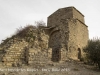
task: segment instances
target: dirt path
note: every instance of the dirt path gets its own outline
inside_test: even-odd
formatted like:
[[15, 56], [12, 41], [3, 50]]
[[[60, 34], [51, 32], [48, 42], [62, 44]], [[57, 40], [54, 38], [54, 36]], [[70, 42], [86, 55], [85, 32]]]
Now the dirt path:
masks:
[[5, 67], [5, 69], [2, 65], [0, 68], [0, 75], [100, 75], [100, 70], [94, 69], [94, 67], [92, 66], [86, 65], [81, 62], [71, 61], [67, 61], [69, 62], [57, 63], [48, 63], [44, 65], [34, 65], [30, 66], [18, 67], [8, 67], [10, 68]]

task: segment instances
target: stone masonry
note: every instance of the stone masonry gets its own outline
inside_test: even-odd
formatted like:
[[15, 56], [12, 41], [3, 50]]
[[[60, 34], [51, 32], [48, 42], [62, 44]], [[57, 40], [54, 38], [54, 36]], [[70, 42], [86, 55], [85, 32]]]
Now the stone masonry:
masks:
[[[65, 7], [67, 8], [63, 8], [59, 9], [52, 14], [48, 17], [47, 27], [41, 26], [38, 28], [26, 27], [27, 28], [29, 28], [24, 34], [22, 30], [22, 33], [20, 33], [26, 35], [23, 37], [19, 37], [23, 35], [17, 36], [19, 35], [14, 35], [14, 37], [9, 38], [4, 41], [3, 44], [0, 45], [0, 61], [2, 61], [4, 66], [20, 66], [24, 64], [32, 65], [41, 64], [46, 64], [49, 60], [51, 63], [51, 59], [54, 62], [65, 61], [68, 59], [70, 59], [81, 60], [84, 56], [83, 48], [87, 45], [88, 38], [88, 27], [85, 23], [84, 19], [84, 15], [80, 12], [74, 7]], [[23, 29], [25, 30], [27, 29]]]
[[74, 7], [65, 7], [67, 8], [63, 8], [59, 9], [52, 14], [48, 17], [47, 28], [48, 26], [49, 42], [49, 47], [52, 48], [52, 55], [51, 57], [52, 61], [56, 61], [65, 60], [68, 58], [75, 59], [80, 59], [80, 61], [83, 56], [83, 50], [82, 52], [83, 46], [84, 48], [87, 44], [88, 38], [88, 26], [85, 24], [84, 19], [84, 15], [80, 12]]
[[3, 65], [6, 66], [12, 66], [13, 65], [14, 66], [21, 65], [25, 57], [24, 56], [25, 53], [24, 48], [27, 47], [28, 43], [23, 40], [21, 42], [17, 41], [15, 42], [17, 43], [13, 43], [6, 51], [6, 52], [3, 57], [2, 61], [4, 62]]
[[[13, 38], [11, 36], [10, 40], [7, 40], [9, 41], [5, 43], [5, 41], [8, 41], [6, 40], [4, 41], [4, 45], [0, 47], [1, 48], [0, 51], [0, 56], [1, 60], [0, 61], [2, 61], [4, 66], [18, 66], [27, 65], [31, 65], [33, 64], [34, 65], [42, 63], [41, 64], [47, 63], [45, 62], [49, 60], [49, 59], [47, 55], [48, 47], [48, 35], [46, 35], [44, 31], [42, 29], [38, 29], [36, 28], [35, 30], [31, 30], [31, 28], [29, 28], [26, 34], [29, 34], [27, 35], [31, 34], [31, 36], [26, 36], [28, 37], [21, 38], [17, 36]], [[34, 40], [33, 38], [34, 36]]]

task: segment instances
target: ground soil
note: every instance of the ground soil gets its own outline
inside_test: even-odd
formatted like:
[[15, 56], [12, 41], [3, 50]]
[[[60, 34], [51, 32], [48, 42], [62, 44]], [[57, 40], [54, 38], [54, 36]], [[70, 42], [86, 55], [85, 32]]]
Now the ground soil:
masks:
[[93, 66], [87, 65], [82, 62], [78, 61], [75, 61], [71, 60], [73, 61], [59, 62], [60, 63], [54, 62], [56, 63], [52, 62], [51, 62], [43, 64], [37, 64], [29, 65], [25, 65], [21, 67], [5, 67], [1, 65], [0, 70], [0, 75], [100, 75], [100, 70]]

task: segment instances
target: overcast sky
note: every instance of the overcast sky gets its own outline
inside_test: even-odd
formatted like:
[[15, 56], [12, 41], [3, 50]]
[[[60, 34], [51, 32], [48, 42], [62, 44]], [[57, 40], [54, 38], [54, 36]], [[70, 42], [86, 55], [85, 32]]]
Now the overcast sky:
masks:
[[21, 25], [22, 27], [27, 25], [28, 24], [33, 24], [34, 26], [34, 21], [42, 20], [46, 22], [47, 21], [47, 17], [55, 11], [60, 8], [71, 6], [73, 6], [78, 9], [81, 13], [85, 15], [85, 24], [88, 25], [89, 34], [89, 38], [98, 37], [96, 36], [100, 37], [100, 24], [99, 20], [100, 16], [100, 1], [98, 0], [0, 0], [0, 41], [10, 36], [15, 33], [16, 29], [20, 27]]

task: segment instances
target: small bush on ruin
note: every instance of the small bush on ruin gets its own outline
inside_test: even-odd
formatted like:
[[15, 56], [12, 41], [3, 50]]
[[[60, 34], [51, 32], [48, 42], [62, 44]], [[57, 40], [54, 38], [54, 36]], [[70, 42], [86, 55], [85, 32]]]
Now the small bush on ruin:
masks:
[[24, 37], [29, 36], [32, 34], [29, 35], [28, 32], [34, 31], [32, 30], [37, 28], [36, 27], [31, 25], [28, 25], [23, 28], [21, 27], [18, 29], [17, 30], [16, 35], [20, 37]]
[[19, 29], [18, 28], [15, 35], [18, 37], [25, 39], [27, 42], [34, 41], [36, 35], [32, 34], [35, 33], [37, 28], [35, 28], [37, 27], [32, 25], [28, 25], [22, 28], [21, 26]]
[[[33, 26], [33, 25], [28, 25], [24, 27], [21, 27], [17, 29], [16, 34], [17, 36], [19, 36], [19, 37], [26, 37], [27, 35], [28, 37], [31, 36], [33, 31], [35, 31], [37, 29], [39, 30], [41, 27], [46, 27], [46, 25], [44, 21], [37, 21], [35, 23], [36, 26]], [[36, 26], [38, 26], [36, 27]], [[28, 33], [28, 32], [30, 32]]]
[[46, 23], [45, 22], [41, 20], [42, 21], [35, 21], [35, 23], [38, 28], [42, 27], [46, 27]]
[[99, 68], [100, 70], [100, 39], [92, 39], [94, 40], [90, 40], [89, 39], [88, 44], [84, 49], [84, 50], [86, 53], [86, 57], [89, 63], [95, 65], [96, 64]]
[[33, 42], [37, 34], [42, 32], [41, 28], [45, 27], [45, 25], [46, 27], [45, 22], [41, 21], [36, 21], [35, 24], [35, 26], [31, 25], [26, 25], [28, 26], [18, 28], [15, 35], [18, 37], [25, 38], [27, 42], [29, 42], [33, 40]]

